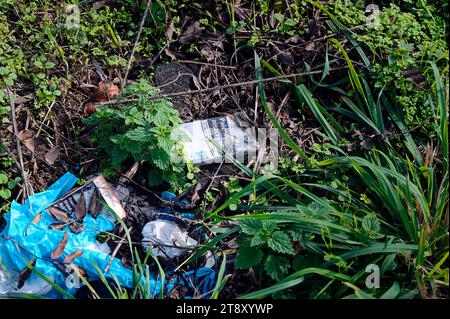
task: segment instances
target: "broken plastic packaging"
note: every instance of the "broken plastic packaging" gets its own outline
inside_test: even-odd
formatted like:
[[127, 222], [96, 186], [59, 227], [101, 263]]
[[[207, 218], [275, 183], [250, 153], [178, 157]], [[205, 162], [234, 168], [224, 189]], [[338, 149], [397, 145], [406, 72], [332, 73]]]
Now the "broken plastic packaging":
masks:
[[[4, 297], [19, 293], [41, 294], [51, 298], [60, 298], [65, 297], [52, 286], [50, 290], [45, 280], [45, 285], [38, 274], [43, 276], [73, 296], [79, 286], [67, 284], [67, 278], [55, 266], [51, 260], [51, 254], [61, 241], [66, 230], [68, 239], [62, 255], [56, 260], [59, 261], [78, 250], [82, 250], [83, 254], [72, 261], [73, 264], [84, 269], [92, 281], [100, 277], [94, 265], [103, 271], [110, 260], [110, 250], [96, 240], [97, 236], [102, 232], [110, 232], [115, 228], [115, 224], [104, 210], [96, 217], [86, 213], [82, 221], [83, 230], [78, 233], [72, 233], [67, 225], [64, 230], [51, 229], [50, 225], [55, 223], [55, 219], [46, 209], [53, 204], [60, 205], [66, 200], [73, 203], [77, 201], [76, 193], [88, 197], [91, 182], [96, 186], [93, 181], [87, 182], [86, 188], [79, 188], [69, 193], [70, 189], [77, 183], [77, 178], [70, 173], [66, 173], [45, 191], [31, 196], [27, 199], [23, 205], [13, 201], [10, 211], [4, 216], [7, 223], [0, 236], [0, 293]], [[198, 282], [203, 294], [207, 294], [214, 282], [215, 272], [209, 268], [203, 267], [183, 274], [184, 279], [174, 279], [164, 282], [166, 292], [170, 291], [176, 284]], [[118, 258], [113, 258], [109, 266], [109, 270], [103, 274], [105, 278], [112, 279], [114, 275], [122, 286], [129, 288], [133, 287], [134, 280], [132, 271], [124, 267]], [[108, 190], [106, 197], [113, 196], [108, 199], [102, 196], [103, 200], [110, 206], [108, 211], [114, 211], [117, 216], [121, 216], [120, 201], [103, 178], [97, 186]], [[143, 276], [139, 280], [144, 286], [148, 284], [149, 297], [158, 296], [161, 290], [162, 283], [158, 274], [151, 274], [149, 282]], [[17, 289], [17, 274], [27, 267], [25, 261], [29, 263], [32, 258], [36, 258], [34, 270], [21, 289]], [[38, 222], [32, 222], [39, 212], [43, 212]]]
[[204, 165], [214, 163], [219, 163], [226, 159], [224, 156], [225, 153], [242, 162], [247, 155], [249, 161], [256, 157], [256, 152], [259, 147], [253, 132], [248, 128], [248, 124], [240, 114], [233, 116], [220, 117], [186, 123], [180, 125], [180, 129], [187, 135], [190, 141], [183, 143], [186, 159], [196, 165]]
[[[156, 220], [150, 222], [145, 225], [142, 231], [143, 238], [142, 242], [146, 250], [151, 249], [154, 255], [160, 258], [167, 259], [171, 259], [180, 255], [188, 251], [185, 247], [197, 245], [197, 241], [188, 236], [187, 232], [181, 230], [175, 222], [164, 220]], [[177, 248], [173, 246], [183, 247], [181, 248]]]

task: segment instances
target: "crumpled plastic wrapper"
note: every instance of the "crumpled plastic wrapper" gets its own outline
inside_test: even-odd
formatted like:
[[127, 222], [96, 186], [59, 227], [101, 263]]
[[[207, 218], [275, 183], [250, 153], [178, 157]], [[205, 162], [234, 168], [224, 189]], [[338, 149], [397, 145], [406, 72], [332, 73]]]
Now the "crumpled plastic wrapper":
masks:
[[[50, 284], [41, 278], [34, 274], [31, 275], [29, 279], [26, 280], [23, 286], [18, 290], [16, 286], [19, 279], [20, 274], [15, 271], [8, 271], [0, 269], [0, 298], [1, 298], [7, 295], [11, 296], [16, 294], [19, 296], [23, 294], [44, 295], [48, 294], [53, 288]], [[47, 278], [54, 282], [53, 275]]]
[[[29, 263], [31, 259], [36, 258], [34, 269], [70, 295], [73, 296], [79, 287], [67, 284], [67, 279], [55, 266], [49, 259], [51, 255], [63, 238], [64, 231], [49, 228], [51, 224], [55, 222], [55, 218], [46, 211], [50, 205], [56, 205], [71, 211], [82, 193], [86, 200], [92, 195], [91, 190], [92, 184], [103, 191], [101, 195], [109, 207], [116, 212], [116, 218], [123, 218], [126, 213], [115, 193], [103, 178], [96, 178], [82, 187], [72, 190], [78, 179], [70, 173], [66, 173], [45, 191], [30, 196], [23, 205], [13, 201], [9, 212], [5, 215], [6, 225], [0, 233], [0, 298], [26, 294], [40, 295], [52, 298], [68, 298], [34, 272], [25, 281], [21, 289], [17, 289], [20, 272], [27, 267], [25, 260]], [[107, 244], [100, 244], [95, 238], [102, 232], [111, 232], [115, 226], [110, 215], [102, 208], [95, 217], [89, 213], [85, 215], [82, 222], [84, 231], [77, 233], [72, 233], [67, 225], [64, 229], [68, 235], [67, 241], [63, 253], [58, 259], [60, 260], [80, 249], [84, 253], [72, 261], [73, 264], [84, 269], [91, 280], [100, 279], [94, 264], [100, 269], [105, 269], [110, 259], [110, 250]], [[163, 283], [158, 273], [150, 274], [150, 281], [141, 275], [140, 280], [143, 285], [148, 286], [149, 298], [158, 296], [164, 283], [164, 292], [170, 292], [174, 286], [180, 284], [191, 287], [193, 282], [205, 297], [213, 287], [216, 273], [213, 269], [201, 267], [182, 274], [183, 279], [177, 278], [169, 278]], [[114, 258], [109, 265], [109, 271], [103, 274], [106, 279], [116, 278], [122, 286], [129, 288], [133, 287], [135, 282], [132, 271], [124, 267], [118, 258]], [[171, 230], [175, 235], [174, 240], [182, 246], [196, 243], [187, 238], [179, 228], [168, 225], [164, 230]], [[36, 222], [32, 222], [41, 211], [41, 218]], [[156, 224], [167, 223], [171, 222], [159, 220]], [[163, 240], [167, 240], [162, 233], [158, 233]], [[177, 249], [170, 254], [177, 254]], [[170, 270], [165, 273], [170, 275]]]
[[171, 259], [181, 255], [188, 250], [184, 248], [168, 247], [170, 246], [187, 247], [197, 245], [197, 241], [188, 236], [187, 232], [181, 230], [178, 225], [174, 222], [166, 220], [159, 220], [148, 222], [144, 227], [142, 231], [143, 238], [142, 243], [146, 250], [151, 249], [154, 255], [160, 258], [167, 259]]

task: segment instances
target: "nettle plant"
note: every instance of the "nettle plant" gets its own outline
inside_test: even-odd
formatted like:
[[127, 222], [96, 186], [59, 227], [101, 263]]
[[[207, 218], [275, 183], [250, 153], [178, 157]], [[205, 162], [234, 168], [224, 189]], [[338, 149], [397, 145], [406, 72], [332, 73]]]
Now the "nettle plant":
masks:
[[158, 94], [157, 88], [152, 87], [146, 80], [142, 80], [125, 88], [118, 98], [137, 98], [136, 102], [130, 102], [123, 104], [111, 106], [103, 105], [98, 107], [95, 113], [85, 120], [87, 124], [97, 126], [93, 138], [110, 157], [112, 165], [117, 167], [126, 160], [131, 158], [137, 161], [144, 161], [151, 166], [148, 181], [150, 186], [158, 185], [165, 181], [177, 188], [183, 185], [185, 178], [185, 163], [183, 159], [183, 148], [181, 142], [187, 138], [178, 128], [181, 121], [179, 114], [170, 101], [165, 99], [150, 99], [149, 97]]
[[[317, 235], [306, 230], [300, 224], [278, 222], [273, 220], [263, 219], [249, 218], [238, 221], [242, 233], [238, 240], [240, 246], [236, 259], [235, 266], [240, 269], [262, 266], [266, 274], [270, 276], [274, 281], [279, 281], [286, 277], [291, 271], [297, 271], [308, 266], [318, 266], [323, 262], [316, 256], [306, 256], [301, 253], [304, 246], [310, 245], [317, 236]], [[315, 202], [312, 202], [307, 205], [297, 207], [298, 211], [290, 213], [283, 213], [298, 217], [320, 220], [327, 222], [337, 222], [336, 217], [331, 214], [329, 210]], [[378, 239], [382, 237], [380, 221], [374, 213], [368, 213], [361, 219], [361, 228], [360, 232], [372, 239]], [[341, 260], [331, 252], [332, 244], [329, 238], [329, 231], [324, 228], [320, 236], [326, 248], [329, 252], [325, 254], [324, 259], [326, 261], [333, 259], [338, 259], [338, 266], [346, 268], [347, 264]], [[277, 213], [267, 213], [268, 217]]]

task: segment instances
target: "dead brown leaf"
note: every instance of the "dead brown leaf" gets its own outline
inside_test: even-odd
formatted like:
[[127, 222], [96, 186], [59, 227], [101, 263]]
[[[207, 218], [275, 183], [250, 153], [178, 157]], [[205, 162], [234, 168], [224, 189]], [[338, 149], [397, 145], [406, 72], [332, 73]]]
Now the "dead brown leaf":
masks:
[[82, 255], [83, 253], [84, 252], [80, 249], [76, 249], [78, 250], [64, 258], [63, 263], [67, 263], [68, 264], [72, 263], [73, 260], [78, 257]]
[[217, 199], [214, 205], [216, 206], [214, 207], [220, 207], [224, 202], [225, 204], [226, 199], [228, 198], [227, 194], [227, 190], [223, 183], [221, 181], [218, 186], [219, 186], [219, 194]]
[[44, 158], [45, 160], [49, 165], [53, 165], [58, 158], [60, 153], [60, 149], [61, 149], [59, 145], [54, 145], [49, 151], [45, 153]]
[[82, 224], [77, 222], [73, 222], [75, 223], [71, 223], [70, 226], [69, 226], [72, 233], [76, 233], [77, 234], [83, 231], [84, 229]]
[[25, 96], [17, 96], [17, 97], [14, 101], [14, 102], [16, 105], [20, 105], [25, 103], [29, 101], [33, 98], [31, 95], [27, 95]]
[[164, 51], [166, 55], [172, 59], [172, 61], [175, 61], [176, 60], [176, 56], [174, 52], [167, 48]]
[[202, 33], [205, 29], [205, 27], [201, 26], [199, 21], [196, 21], [190, 25], [182, 34], [182, 35], [178, 41], [182, 44], [188, 44], [197, 39], [201, 36]]
[[55, 207], [48, 207], [47, 210], [49, 213], [59, 221], [63, 223], [68, 223], [72, 222], [72, 220], [68, 214], [66, 212], [59, 208]]
[[100, 205], [98, 201], [99, 197], [99, 193], [98, 189], [95, 189], [93, 194], [91, 200], [89, 207], [89, 213], [95, 218], [97, 218], [100, 213], [102, 209], [102, 205]]
[[23, 130], [19, 132], [18, 133], [18, 137], [20, 141], [22, 141], [33, 138], [35, 134], [33, 130], [27, 129], [29, 130]]
[[97, 102], [105, 102], [114, 99], [120, 92], [120, 90], [118, 86], [112, 83], [107, 83], [104, 81], [100, 81], [98, 84], [96, 94], [95, 92], [95, 97]]
[[64, 250], [65, 247], [68, 241], [68, 235], [65, 231], [62, 239], [55, 250], [51, 253], [51, 257], [52, 259], [56, 259], [60, 257], [63, 254]]
[[[32, 272], [32, 269], [30, 269], [27, 265], [21, 272], [19, 276], [17, 287], [19, 289], [21, 289], [23, 286], [25, 282], [30, 276]], [[33, 258], [30, 262], [31, 268], [32, 268], [35, 266], [36, 262], [36, 258]]]
[[272, 10], [269, 15], [268, 19], [269, 25], [272, 27], [270, 28], [275, 28], [275, 18], [274, 11]]
[[175, 29], [173, 21], [172, 20], [167, 28], [165, 34], [166, 32], [166, 36], [169, 44], [171, 41], [172, 43], [173, 35]]
[[86, 204], [85, 199], [83, 193], [81, 193], [76, 205], [74, 213], [77, 219], [78, 220], [80, 221], [85, 217], [86, 213]]
[[94, 102], [89, 102], [85, 104], [84, 109], [84, 116], [87, 117], [92, 114], [96, 112], [96, 103]]
[[28, 139], [24, 141], [23, 142], [26, 148], [32, 152], [33, 153], [34, 153], [37, 147], [45, 143], [45, 141], [40, 137], [33, 137], [35, 138]]
[[315, 42], [310, 42], [305, 48], [306, 51], [314, 51], [315, 49]]
[[293, 66], [295, 63], [295, 61], [291, 53], [286, 51], [279, 51], [278, 55], [280, 62], [289, 66]]
[[108, 0], [105, 0], [101, 1], [97, 1], [93, 3], [92, 2], [92, 7], [94, 10], [98, 10], [102, 8], [106, 5], [109, 4], [110, 1]]
[[57, 222], [56, 223], [52, 223], [49, 227], [52, 229], [58, 230], [62, 230], [67, 224], [68, 223]]

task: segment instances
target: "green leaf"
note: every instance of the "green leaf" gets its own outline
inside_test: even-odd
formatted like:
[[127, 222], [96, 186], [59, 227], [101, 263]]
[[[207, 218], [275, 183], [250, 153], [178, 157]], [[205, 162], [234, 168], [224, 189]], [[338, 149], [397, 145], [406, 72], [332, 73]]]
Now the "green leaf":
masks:
[[362, 223], [362, 227], [370, 237], [375, 238], [379, 238], [383, 236], [380, 233], [381, 225], [380, 227], [380, 222], [377, 217], [375, 213], [369, 213], [363, 218]]
[[157, 169], [151, 169], [148, 176], [148, 182], [149, 186], [154, 186], [159, 185], [162, 183], [163, 179], [163, 175], [161, 170]]
[[[292, 139], [283, 128], [276, 118], [272, 113], [267, 103], [263, 82], [259, 82], [257, 85], [259, 94], [261, 99], [261, 103], [268, 116], [272, 123], [277, 129], [283, 139], [286, 143], [290, 147], [301, 157], [308, 162], [309, 158]], [[257, 80], [262, 80], [261, 61], [258, 55], [255, 50], [255, 71]]]
[[263, 223], [261, 220], [253, 219], [247, 219], [245, 220], [241, 220], [239, 223], [239, 224], [241, 228], [244, 233], [250, 235], [254, 235], [260, 232], [263, 228]]
[[316, 102], [311, 93], [306, 87], [306, 86], [302, 84], [295, 87], [295, 91], [299, 99], [308, 105], [311, 110], [333, 143], [333, 144], [338, 145], [338, 137], [337, 137], [334, 129], [328, 122], [323, 114], [322, 110], [317, 102]]
[[170, 136], [158, 136], [157, 138], [158, 142], [158, 146], [168, 153], [169, 153], [172, 151], [174, 144], [172, 140], [171, 141]]
[[394, 299], [400, 294], [401, 290], [400, 285], [397, 283], [399, 282], [394, 282], [394, 284], [378, 299]]
[[167, 115], [164, 112], [160, 111], [159, 112], [158, 111], [154, 117], [154, 121], [157, 127], [158, 126], [167, 126], [169, 123]]
[[144, 127], [138, 127], [134, 129], [129, 131], [124, 135], [130, 139], [130, 140], [138, 142], [148, 142], [152, 140], [152, 135], [148, 133]]
[[281, 280], [288, 272], [290, 266], [289, 261], [286, 257], [273, 255], [269, 255], [264, 264], [264, 268], [269, 276], [273, 279], [277, 281]]
[[14, 189], [19, 183], [20, 183], [21, 179], [20, 177], [16, 177], [14, 180], [10, 180], [7, 185], [10, 190]]
[[303, 228], [299, 227], [295, 224], [290, 227], [289, 232], [294, 242], [295, 241], [300, 241], [302, 240]]
[[5, 200], [9, 199], [11, 196], [11, 191], [8, 189], [0, 189], [0, 197], [4, 199]]
[[114, 145], [111, 149], [110, 153], [112, 160], [112, 164], [114, 165], [119, 164], [125, 160], [128, 156], [128, 153], [120, 148], [118, 145]]
[[239, 250], [236, 257], [235, 263], [235, 267], [238, 269], [245, 269], [256, 265], [259, 264], [262, 259], [263, 255], [263, 253], [260, 249], [248, 246], [242, 246]]
[[276, 252], [289, 254], [294, 255], [295, 251], [292, 246], [290, 237], [285, 233], [281, 231], [275, 231], [274, 234], [273, 232], [267, 242], [268, 246], [274, 251]]
[[2, 173], [0, 173], [0, 184], [6, 184], [8, 181], [8, 176], [6, 174]]
[[251, 243], [250, 245], [254, 247], [254, 246], [258, 246], [266, 243], [269, 237], [266, 235], [260, 232], [259, 232], [252, 238]]
[[264, 230], [271, 234], [272, 233], [276, 230], [278, 226], [277, 222], [269, 220], [263, 220], [262, 222]]
[[152, 161], [154, 165], [162, 170], [164, 170], [169, 167], [170, 162], [170, 158], [168, 154], [168, 153], [161, 149], [153, 149], [151, 153]]

